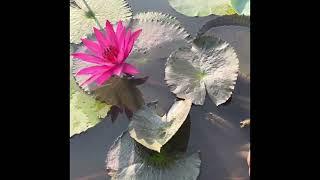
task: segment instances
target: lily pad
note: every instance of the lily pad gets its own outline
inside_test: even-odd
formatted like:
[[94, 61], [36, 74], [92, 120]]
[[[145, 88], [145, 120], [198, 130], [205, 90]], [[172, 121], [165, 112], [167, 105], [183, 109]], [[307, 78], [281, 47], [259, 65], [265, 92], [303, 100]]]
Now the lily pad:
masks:
[[137, 14], [132, 18], [137, 19], [144, 21], [158, 21], [171, 23], [176, 24], [180, 24], [180, 23], [176, 18], [176, 17], [171, 16], [171, 15], [160, 12], [142, 12]]
[[[147, 180], [154, 179], [177, 180], [196, 180], [200, 172], [200, 166], [201, 162], [199, 152], [190, 154], [188, 153], [182, 154], [174, 158], [170, 158], [163, 154], [159, 154], [155, 155], [148, 152], [148, 150], [138, 144], [130, 137], [128, 132], [126, 131], [118, 138], [109, 150], [106, 162], [107, 166], [108, 175], [110, 175], [112, 180]], [[158, 166], [149, 162], [152, 160], [165, 162], [170, 161], [169, 163], [164, 166]]]
[[204, 25], [202, 27], [199, 31], [198, 36], [214, 36], [228, 42], [235, 50], [237, 54], [239, 61], [239, 67], [241, 75], [250, 79], [250, 22], [250, 17], [246, 16], [230, 15], [232, 16], [223, 16], [209, 21]]
[[212, 101], [217, 105], [219, 105], [227, 101], [231, 95], [237, 78], [239, 65], [238, 66], [239, 61], [233, 48], [226, 42], [218, 38], [211, 36], [202, 36], [194, 40], [194, 44], [192, 46], [181, 48], [171, 54], [167, 61], [165, 72], [165, 79], [172, 92], [179, 98], [190, 99], [197, 105], [203, 105], [207, 91]]
[[[169, 110], [168, 109], [174, 101], [175, 97], [171, 95], [171, 94], [165, 83], [164, 78], [164, 72], [166, 60], [170, 53], [178, 48], [186, 45], [191, 43], [191, 38], [189, 34], [182, 26], [178, 24], [167, 20], [159, 21], [153, 20], [149, 15], [148, 17], [150, 18], [138, 16], [142, 19], [131, 20], [130, 26], [134, 29], [142, 29], [142, 32], [137, 40], [135, 44], [132, 52], [126, 61], [139, 69], [140, 73], [138, 76], [148, 76], [149, 78], [147, 82], [139, 87], [145, 96], [145, 101], [147, 102], [158, 101], [158, 107], [166, 111]], [[165, 96], [163, 96], [168, 98], [159, 99], [159, 98], [163, 92], [167, 92]]]
[[166, 144], [173, 136], [179, 129], [188, 116], [192, 103], [190, 100], [186, 99], [187, 100], [180, 100], [175, 102], [172, 106], [167, 114], [162, 117], [156, 114], [156, 112], [151, 108], [145, 105], [146, 106], [141, 107], [138, 111], [133, 114], [132, 120], [129, 125], [129, 132], [131, 137], [144, 146], [150, 149], [155, 151], [160, 152], [162, 146]]
[[124, 20], [132, 18], [132, 13], [130, 8], [125, 0], [85, 0], [90, 8], [89, 10], [82, 0], [74, 0], [78, 7], [70, 6], [70, 43], [81, 43], [81, 38], [92, 32], [93, 27], [99, 27], [98, 23], [103, 26], [104, 26], [106, 19], [113, 23], [119, 20]]
[[91, 96], [83, 92], [79, 89], [76, 88], [78, 88], [73, 78], [71, 78], [70, 81], [70, 137], [71, 137], [76, 134], [80, 134], [80, 133], [85, 131], [99, 123], [107, 114], [109, 110], [110, 106], [102, 102], [100, 102], [96, 100]]
[[234, 8], [237, 13], [238, 14], [243, 15], [250, 16], [250, 0], [231, 0], [232, 7]]
[[[136, 16], [142, 19], [132, 19], [123, 23], [134, 31], [138, 29], [143, 29], [139, 37], [135, 43], [133, 49], [126, 62], [131, 64], [137, 68], [140, 72], [136, 77], [141, 78], [148, 76], [149, 78], [147, 82], [138, 87], [146, 96], [144, 97], [146, 102], [151, 102], [157, 100], [159, 100], [159, 107], [167, 110], [173, 102], [174, 98], [168, 89], [163, 78], [166, 59], [173, 50], [191, 43], [190, 36], [181, 25], [166, 21], [157, 20], [153, 19], [155, 13], [147, 13]], [[89, 66], [93, 66], [93, 64], [73, 58], [73, 65], [72, 70], [74, 75], [81, 69]], [[89, 93], [98, 87], [94, 83], [89, 84], [80, 87]], [[89, 78], [87, 75], [75, 76], [77, 84], [81, 84]], [[158, 99], [160, 92], [164, 92], [163, 89], [167, 90], [167, 99]], [[83, 45], [76, 50], [79, 52], [83, 52], [87, 53], [87, 50]], [[164, 15], [162, 19], [168, 16]], [[95, 40], [94, 36], [91, 40]]]
[[231, 5], [230, 0], [168, 0], [168, 1], [172, 8], [173, 8], [178, 12], [187, 16], [207, 16], [212, 14], [217, 15], [228, 15], [237, 13], [234, 10]]

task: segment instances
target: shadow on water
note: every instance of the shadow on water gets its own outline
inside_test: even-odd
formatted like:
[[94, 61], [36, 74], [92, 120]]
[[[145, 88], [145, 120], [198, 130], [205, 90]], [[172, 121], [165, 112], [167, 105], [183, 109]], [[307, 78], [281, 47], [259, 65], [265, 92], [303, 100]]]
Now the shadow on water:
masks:
[[[242, 147], [249, 143], [250, 137], [249, 128], [240, 129], [240, 121], [250, 117], [250, 81], [242, 76], [238, 76], [237, 84], [231, 99], [226, 103], [218, 107], [207, 97], [204, 106], [197, 106], [193, 105], [190, 112], [191, 128], [188, 149], [201, 151], [201, 169], [198, 180], [249, 179], [246, 161], [241, 157], [238, 154]], [[70, 179], [75, 180], [100, 180], [111, 179], [106, 175], [105, 168], [105, 161], [108, 150], [115, 140], [128, 126], [128, 119], [124, 113], [119, 113], [117, 120], [112, 123], [109, 117], [85, 133], [75, 136], [70, 139]], [[191, 35], [195, 35], [204, 23], [217, 17], [211, 16], [198, 18], [192, 17], [187, 17], [176, 12], [171, 8], [166, 0], [127, 0], [134, 13], [145, 11], [160, 11], [171, 15], [177, 18]], [[223, 39], [231, 43], [235, 48], [239, 56], [241, 69], [246, 68], [249, 72], [249, 49], [250, 45], [248, 40], [250, 33], [244, 32], [248, 30], [243, 29], [242, 33], [235, 35], [231, 29], [224, 31], [222, 26], [213, 31]], [[161, 99], [163, 109], [168, 108], [171, 106], [175, 98], [168, 88], [161, 83], [157, 87], [158, 82], [150, 82], [144, 84], [139, 87], [145, 100], [156, 98]], [[159, 67], [154, 67], [155, 70], [160, 71]], [[157, 94], [153, 93], [157, 90]]]

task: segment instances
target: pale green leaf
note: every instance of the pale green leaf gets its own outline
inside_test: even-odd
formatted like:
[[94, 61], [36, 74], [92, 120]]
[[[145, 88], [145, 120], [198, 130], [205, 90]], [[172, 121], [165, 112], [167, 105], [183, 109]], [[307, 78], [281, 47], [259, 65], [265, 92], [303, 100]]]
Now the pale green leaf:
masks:
[[75, 0], [76, 4], [81, 8], [70, 6], [70, 43], [81, 43], [81, 38], [85, 37], [93, 31], [93, 27], [99, 28], [95, 20], [92, 15], [96, 18], [100, 25], [104, 27], [106, 20], [108, 20], [113, 23], [114, 23], [120, 20], [126, 20], [131, 18], [132, 14], [131, 10], [128, 6], [127, 2], [124, 0], [86, 0], [91, 10], [91, 13], [85, 5], [82, 0]]
[[178, 12], [183, 14], [187, 16], [207, 16], [212, 14], [217, 15], [227, 15], [234, 14], [236, 13], [231, 6], [230, 0], [168, 0], [171, 7], [175, 9]]

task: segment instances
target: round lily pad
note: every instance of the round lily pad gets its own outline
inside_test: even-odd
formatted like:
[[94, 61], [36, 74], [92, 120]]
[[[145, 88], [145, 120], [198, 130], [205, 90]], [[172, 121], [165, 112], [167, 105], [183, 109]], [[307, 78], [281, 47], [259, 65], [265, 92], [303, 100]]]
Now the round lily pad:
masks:
[[170, 56], [167, 61], [165, 72], [165, 79], [172, 92], [179, 98], [190, 99], [197, 105], [203, 105], [204, 103], [206, 92], [207, 92], [213, 102], [217, 105], [219, 105], [227, 101], [230, 97], [234, 88], [238, 73], [238, 66], [239, 61], [233, 47], [228, 43], [218, 38], [211, 36], [202, 36], [196, 39], [195, 38], [193, 45], [185, 47], [173, 52]]

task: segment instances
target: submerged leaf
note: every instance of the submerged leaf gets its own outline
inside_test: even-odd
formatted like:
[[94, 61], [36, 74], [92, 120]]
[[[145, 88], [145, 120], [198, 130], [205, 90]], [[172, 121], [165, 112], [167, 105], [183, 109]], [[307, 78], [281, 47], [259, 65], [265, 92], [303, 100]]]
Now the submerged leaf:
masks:
[[250, 0], [231, 0], [231, 4], [233, 8], [234, 8], [237, 13], [238, 14], [243, 15], [250, 16]]
[[171, 7], [175, 9], [178, 12], [183, 14], [187, 16], [207, 16], [212, 14], [217, 15], [227, 15], [234, 14], [236, 13], [231, 6], [230, 0], [168, 0]]
[[204, 103], [206, 92], [207, 91], [212, 101], [217, 105], [219, 105], [227, 101], [230, 97], [234, 88], [238, 73], [238, 58], [232, 47], [226, 42], [212, 36], [203, 36], [196, 39], [192, 47], [185, 47], [173, 52], [170, 56], [167, 61], [165, 72], [165, 79], [172, 92], [179, 98], [190, 99], [197, 105], [203, 105]]
[[93, 91], [97, 99], [98, 99], [111, 105], [116, 106], [122, 109], [127, 109], [133, 112], [137, 111], [144, 103], [143, 97], [142, 94], [136, 86], [140, 83], [141, 80], [130, 78], [124, 77], [122, 78], [115, 76], [106, 82], [106, 84]]
[[[110, 175], [113, 180], [149, 180], [154, 179], [177, 180], [196, 180], [199, 174], [200, 170], [200, 165], [201, 161], [198, 153], [188, 154], [187, 153], [178, 155], [175, 157], [171, 156], [167, 156], [167, 154], [156, 153], [156, 154], [150, 152], [142, 146], [138, 144], [130, 137], [128, 132], [124, 132], [115, 142], [109, 150], [106, 162], [107, 166], [108, 175]], [[157, 162], [161, 164], [159, 164], [149, 162]]]
[[125, 0], [86, 0], [87, 4], [89, 5], [90, 9], [88, 9], [82, 0], [75, 0], [76, 4], [81, 8], [73, 7], [75, 6], [70, 6], [70, 43], [81, 43], [81, 38], [92, 32], [92, 27], [99, 27], [96, 22], [94, 18], [96, 18], [100, 25], [104, 26], [106, 20], [109, 20], [111, 22], [115, 22], [119, 20], [124, 20], [128, 19], [132, 17], [132, 13], [130, 8]]
[[129, 132], [131, 137], [144, 146], [155, 151], [160, 152], [162, 146], [166, 144], [173, 136], [179, 129], [188, 116], [192, 103], [190, 100], [181, 100], [174, 103], [167, 114], [162, 117], [158, 116], [152, 109], [147, 106], [143, 106], [143, 107], [133, 114], [132, 120], [129, 125]]

